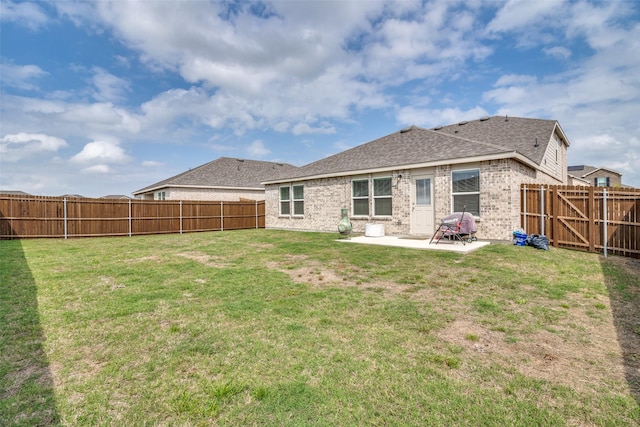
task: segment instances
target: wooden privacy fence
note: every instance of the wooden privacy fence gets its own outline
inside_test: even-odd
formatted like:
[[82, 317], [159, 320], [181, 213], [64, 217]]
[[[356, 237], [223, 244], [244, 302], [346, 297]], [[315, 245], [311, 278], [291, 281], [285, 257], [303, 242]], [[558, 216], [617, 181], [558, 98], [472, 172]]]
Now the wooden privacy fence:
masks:
[[157, 201], [130, 199], [100, 199], [32, 196], [4, 196], [0, 197], [0, 239], [56, 237], [127, 236], [147, 234], [176, 233], [257, 228], [265, 228], [265, 201], [228, 202], [224, 201]]
[[609, 253], [632, 257], [640, 258], [640, 189], [629, 188], [571, 186], [555, 186], [525, 184], [521, 185], [521, 226], [527, 234], [542, 234], [547, 236], [552, 246], [594, 252], [602, 252], [605, 256]]

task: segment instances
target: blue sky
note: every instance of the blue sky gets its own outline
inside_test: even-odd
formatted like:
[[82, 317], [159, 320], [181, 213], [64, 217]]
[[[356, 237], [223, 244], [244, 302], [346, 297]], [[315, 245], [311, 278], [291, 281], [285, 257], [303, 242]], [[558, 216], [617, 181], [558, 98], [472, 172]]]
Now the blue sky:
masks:
[[160, 0], [79, 2], [19, 2], [0, 0], [1, 50], [0, 189], [47, 195], [78, 194], [94, 197], [110, 194], [126, 194], [222, 156], [284, 162], [300, 166], [412, 125], [432, 127], [495, 114], [558, 120], [570, 140], [569, 163], [607, 167], [623, 173], [623, 183], [640, 187], [640, 3], [635, 1], [400, 1], [325, 1], [225, 2]]

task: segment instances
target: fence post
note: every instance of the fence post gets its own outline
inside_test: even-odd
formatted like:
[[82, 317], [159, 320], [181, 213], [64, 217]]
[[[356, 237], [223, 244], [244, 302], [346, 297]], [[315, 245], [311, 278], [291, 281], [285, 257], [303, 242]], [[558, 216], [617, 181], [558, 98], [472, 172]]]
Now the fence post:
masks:
[[67, 199], [65, 196], [63, 200], [64, 214], [64, 239], [67, 239], [68, 235], [68, 226], [67, 203]]
[[179, 209], [180, 221], [179, 219], [180, 225], [180, 234], [183, 234], [183, 215], [182, 200], [180, 200], [179, 203]]
[[522, 201], [522, 211], [523, 209], [522, 215], [523, 213], [522, 222], [522, 228], [525, 233], [527, 233], [527, 199], [526, 201], [527, 193], [527, 189], [526, 184], [523, 184], [521, 193]]
[[224, 231], [224, 204], [221, 200], [220, 204], [221, 210], [220, 214], [221, 222], [221, 231]]
[[541, 185], [540, 190], [540, 233], [541, 235], [545, 235], [545, 190], [544, 186]]
[[604, 256], [607, 257], [608, 255], [608, 232], [607, 225], [608, 221], [607, 202], [607, 191], [606, 187], [604, 188], [603, 189], [603, 216], [604, 222], [603, 226], [604, 240]]
[[595, 248], [596, 232], [600, 229], [596, 225], [597, 217], [596, 219], [595, 188], [596, 187], [590, 186], [588, 188], [588, 228], [589, 252], [596, 252]]
[[130, 198], [128, 201], [128, 219], [129, 237], [133, 236], [132, 235], [132, 201]]
[[255, 211], [256, 225], [256, 229], [259, 228], [259, 223], [258, 206], [258, 202], [256, 199], [255, 204]]

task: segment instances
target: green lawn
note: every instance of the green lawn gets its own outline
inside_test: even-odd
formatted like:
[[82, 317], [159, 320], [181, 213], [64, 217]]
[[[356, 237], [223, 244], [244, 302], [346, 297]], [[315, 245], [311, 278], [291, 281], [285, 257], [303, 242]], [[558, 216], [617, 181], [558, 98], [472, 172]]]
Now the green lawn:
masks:
[[0, 241], [0, 425], [250, 425], [299, 426], [372, 425], [425, 426], [639, 425], [640, 421], [640, 262], [565, 250], [538, 251], [533, 248], [494, 244], [466, 255], [335, 242], [338, 235], [262, 230], [93, 239]]

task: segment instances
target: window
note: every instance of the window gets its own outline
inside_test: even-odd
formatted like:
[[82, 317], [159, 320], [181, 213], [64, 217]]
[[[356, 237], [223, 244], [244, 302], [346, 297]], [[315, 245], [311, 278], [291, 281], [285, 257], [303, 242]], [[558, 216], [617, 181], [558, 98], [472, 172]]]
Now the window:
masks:
[[431, 181], [429, 177], [424, 179], [416, 179], [415, 184], [416, 182], [416, 204], [420, 206], [431, 206]]
[[304, 185], [293, 185], [293, 191], [294, 215], [304, 215]]
[[373, 182], [374, 194], [374, 215], [379, 216], [392, 216], [392, 192], [391, 177], [386, 177], [384, 178], [374, 178]]
[[352, 193], [353, 215], [356, 216], [369, 216], [369, 179], [360, 179], [358, 180], [352, 180]]
[[290, 189], [289, 185], [284, 187], [280, 187], [280, 215], [290, 215], [291, 210], [290, 209]]
[[304, 215], [304, 185], [294, 185], [292, 186], [284, 186], [280, 187], [280, 215], [288, 216], [292, 214], [291, 205], [293, 202], [293, 215], [300, 216]]
[[452, 187], [453, 209], [454, 212], [460, 212], [464, 209], [475, 216], [479, 216], [480, 184], [479, 169], [471, 169], [473, 170], [452, 171]]
[[155, 200], [166, 200], [166, 192], [164, 191], [160, 191], [162, 192], [156, 192], [155, 195]]
[[594, 178], [594, 185], [600, 187], [606, 187], [610, 186], [610, 181], [609, 177], [596, 177], [598, 178]]
[[[373, 203], [373, 214], [376, 216], [392, 216], [392, 182], [391, 177], [385, 177], [383, 178], [373, 178], [373, 180], [365, 179], [357, 179], [352, 181], [352, 211], [354, 216], [369, 216], [370, 212], [371, 200]], [[371, 197], [371, 187], [373, 190], [373, 197]]]

